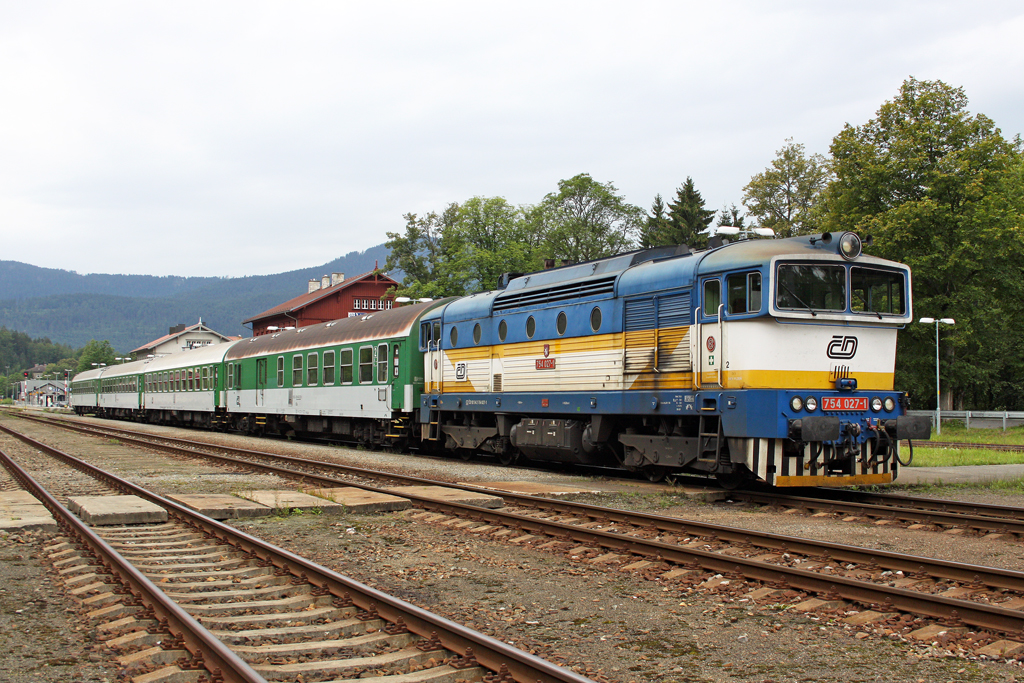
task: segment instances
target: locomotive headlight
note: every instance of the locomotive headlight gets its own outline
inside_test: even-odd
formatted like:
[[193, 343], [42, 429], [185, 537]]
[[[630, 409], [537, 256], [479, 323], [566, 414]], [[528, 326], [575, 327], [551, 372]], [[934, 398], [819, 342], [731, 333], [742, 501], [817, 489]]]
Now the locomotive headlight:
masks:
[[884, 408], [886, 412], [890, 412], [894, 411], [895, 407], [895, 400], [891, 397], [886, 397], [884, 400]]
[[804, 402], [805, 408], [807, 412], [814, 412], [817, 407], [817, 400], [812, 396], [808, 396]]
[[878, 397], [873, 397], [870, 402], [871, 410], [874, 412], [881, 412], [883, 405], [882, 400]]
[[790, 407], [794, 412], [798, 412], [802, 410], [803, 406], [803, 400], [798, 396], [794, 396], [790, 402]]
[[846, 259], [851, 260], [861, 255], [862, 249], [861, 239], [855, 233], [847, 232], [840, 239], [838, 247], [839, 253]]

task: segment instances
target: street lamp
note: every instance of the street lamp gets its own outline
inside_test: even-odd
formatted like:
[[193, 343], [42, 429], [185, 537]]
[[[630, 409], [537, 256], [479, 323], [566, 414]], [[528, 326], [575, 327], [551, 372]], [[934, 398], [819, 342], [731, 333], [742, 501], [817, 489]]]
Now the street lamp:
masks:
[[941, 436], [941, 410], [940, 377], [939, 335], [939, 324], [955, 325], [955, 320], [951, 318], [946, 318], [938, 319], [927, 317], [922, 317], [919, 322], [925, 324], [935, 324], [936, 362], [936, 433]]

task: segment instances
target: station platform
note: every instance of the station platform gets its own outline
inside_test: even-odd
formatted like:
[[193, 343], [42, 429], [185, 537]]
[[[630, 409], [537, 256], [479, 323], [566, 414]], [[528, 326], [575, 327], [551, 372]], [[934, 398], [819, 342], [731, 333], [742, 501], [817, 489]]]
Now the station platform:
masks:
[[16, 490], [7, 492], [0, 492], [0, 532], [20, 530], [56, 530], [57, 526], [53, 517], [40, 501], [26, 491]]

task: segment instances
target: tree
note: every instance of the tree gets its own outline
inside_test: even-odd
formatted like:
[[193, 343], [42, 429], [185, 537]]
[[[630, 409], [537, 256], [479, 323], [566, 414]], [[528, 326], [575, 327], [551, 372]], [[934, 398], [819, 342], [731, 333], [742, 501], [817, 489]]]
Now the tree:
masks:
[[667, 234], [670, 224], [663, 198], [660, 193], [655, 196], [651, 209], [651, 214], [647, 216], [645, 224], [640, 233], [638, 240], [638, 246], [645, 249], [660, 246], [660, 238]]
[[538, 264], [535, 254], [540, 240], [527, 221], [524, 209], [513, 206], [501, 197], [489, 198], [475, 197], [460, 205], [449, 233], [451, 259], [446, 265], [450, 280], [459, 282], [465, 292], [487, 291], [495, 289], [502, 274], [510, 272], [525, 272], [535, 270]]
[[77, 372], [82, 372], [92, 369], [95, 364], [112, 365], [117, 355], [114, 350], [109, 341], [105, 340], [101, 342], [94, 339], [87, 343], [81, 350], [79, 357], [77, 368]]
[[716, 214], [713, 210], [704, 209], [704, 201], [700, 192], [695, 189], [694, 183], [691, 177], [687, 177], [685, 183], [677, 189], [675, 200], [669, 206], [669, 227], [661, 239], [661, 244], [686, 244], [692, 247], [700, 247], [705, 246], [708, 238], [700, 233], [710, 226]]
[[[873, 254], [907, 263], [913, 269], [914, 315], [956, 319], [956, 326], [942, 330], [943, 378], [959, 406], [1024, 408], [1024, 397], [1019, 388], [1024, 378], [1024, 340], [1019, 323], [1024, 315], [1024, 197], [1020, 139], [1006, 140], [991, 120], [982, 114], [970, 116], [964, 91], [939, 81], [909, 79], [904, 82], [896, 99], [884, 103], [873, 120], [856, 127], [847, 124], [831, 144], [835, 177], [827, 191], [826, 227], [832, 230], [852, 230], [874, 236]], [[934, 396], [934, 328], [924, 325], [911, 325], [898, 336], [897, 384], [923, 397]]]
[[459, 296], [495, 288], [502, 273], [534, 270], [538, 264], [535, 253], [540, 240], [533, 231], [524, 209], [510, 205], [504, 198], [475, 197], [461, 204], [451, 203], [440, 213], [430, 212], [421, 218], [415, 214], [405, 214], [406, 228], [404, 233], [387, 232], [389, 253], [386, 265], [388, 269], [398, 268], [405, 273], [402, 286], [395, 291], [402, 296], [439, 298], [449, 296]]
[[752, 216], [756, 217], [761, 227], [772, 228], [779, 238], [818, 232], [818, 221], [815, 210], [819, 197], [826, 187], [829, 179], [828, 163], [824, 156], [817, 154], [806, 157], [803, 144], [796, 144], [789, 138], [783, 148], [776, 152], [776, 159], [764, 171], [753, 176], [744, 189], [743, 202]]
[[745, 218], [734, 203], [729, 207], [723, 206], [715, 226], [722, 226], [745, 227]]
[[548, 194], [530, 215], [538, 225], [537, 232], [544, 235], [545, 242], [544, 251], [551, 257], [571, 262], [580, 262], [606, 257], [634, 248], [634, 241], [645, 221], [646, 214], [642, 209], [627, 203], [611, 182], [600, 183], [583, 173], [558, 182], [558, 192]]

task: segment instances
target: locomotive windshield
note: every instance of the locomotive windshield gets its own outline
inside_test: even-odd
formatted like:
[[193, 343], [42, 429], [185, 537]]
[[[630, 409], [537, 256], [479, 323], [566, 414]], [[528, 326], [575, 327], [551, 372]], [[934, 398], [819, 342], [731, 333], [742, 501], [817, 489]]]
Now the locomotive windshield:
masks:
[[783, 264], [778, 267], [776, 308], [817, 311], [846, 311], [846, 268], [841, 265], [807, 265]]
[[852, 267], [851, 272], [852, 291], [851, 296], [851, 309], [856, 312], [902, 315], [906, 313], [904, 278], [903, 273], [858, 267]]
[[891, 315], [906, 315], [907, 309], [905, 276], [904, 272], [854, 266], [849, 268], [850, 275], [848, 280], [846, 266], [826, 264], [779, 264], [776, 281], [776, 308], [781, 309], [807, 311], [815, 315], [819, 312], [848, 312], [873, 314], [880, 317], [884, 314]]

